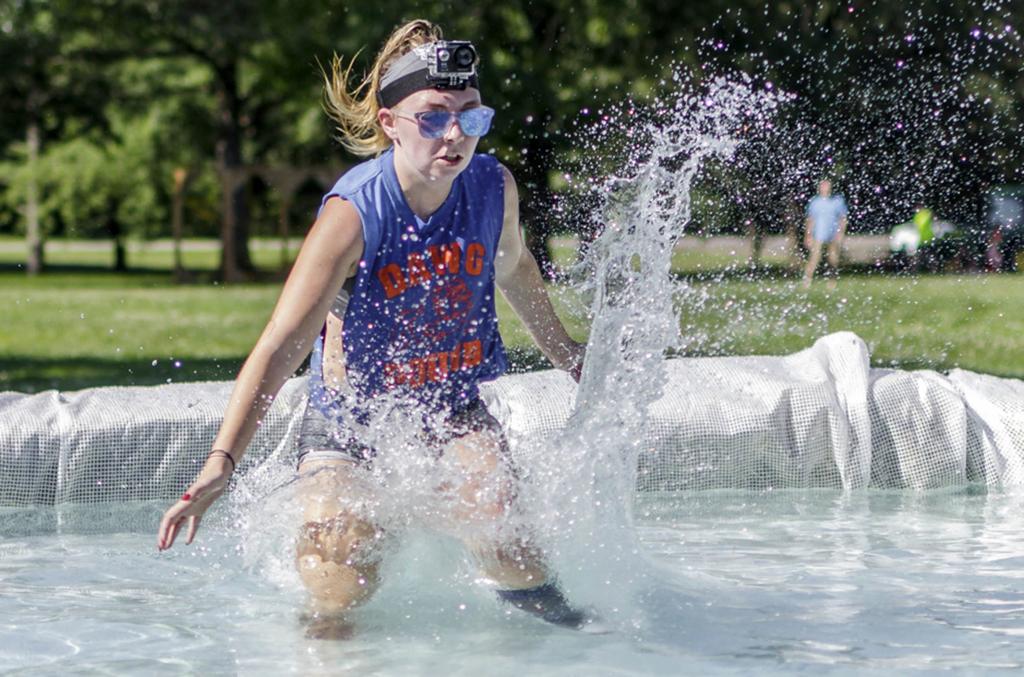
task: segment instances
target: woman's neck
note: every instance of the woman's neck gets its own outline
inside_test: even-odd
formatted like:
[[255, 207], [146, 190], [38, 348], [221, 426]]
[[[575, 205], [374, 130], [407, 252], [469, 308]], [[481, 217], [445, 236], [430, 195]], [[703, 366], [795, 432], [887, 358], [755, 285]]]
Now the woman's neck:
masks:
[[448, 197], [454, 180], [432, 180], [406, 166], [396, 158], [395, 170], [402, 191], [408, 205], [415, 215], [425, 220], [438, 210]]

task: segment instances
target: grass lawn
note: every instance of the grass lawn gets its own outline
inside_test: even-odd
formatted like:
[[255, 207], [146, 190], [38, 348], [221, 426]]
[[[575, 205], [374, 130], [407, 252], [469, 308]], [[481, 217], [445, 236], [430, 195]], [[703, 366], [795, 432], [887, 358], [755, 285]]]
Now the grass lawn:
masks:
[[[0, 307], [6, 309], [0, 325], [0, 389], [34, 392], [50, 388], [67, 390], [102, 385], [232, 379], [270, 314], [279, 290], [279, 282], [228, 286], [171, 284], [169, 251], [152, 249], [140, 260], [130, 253], [129, 264], [148, 266], [144, 271], [117, 275], [95, 267], [97, 252], [63, 252], [62, 267], [30, 279], [9, 263], [0, 266]], [[956, 367], [1024, 379], [1024, 275], [916, 276], [844, 275], [834, 291], [818, 282], [808, 293], [799, 288], [796, 278], [773, 272], [748, 275], [725, 260], [713, 262], [682, 257], [675, 263], [686, 290], [678, 298], [686, 355], [785, 354], [804, 348], [826, 333], [851, 329], [869, 342], [875, 366], [945, 369]], [[522, 327], [503, 303], [499, 305], [503, 334], [519, 370], [545, 366]], [[576, 338], [586, 338], [586, 322], [577, 311], [581, 304], [571, 291], [557, 286], [552, 295]], [[273, 267], [280, 256], [276, 248], [254, 249], [254, 259]], [[208, 252], [191, 252], [190, 267], [212, 266], [216, 257]]]
[[804, 292], [795, 278], [750, 280], [739, 279], [692, 283], [691, 292], [681, 298], [683, 334], [690, 340], [686, 352], [693, 354], [784, 354], [805, 347], [826, 333], [851, 330], [868, 342], [874, 366], [947, 370], [955, 367], [1024, 379], [1024, 315], [1017, 310], [1024, 305], [1024, 275], [919, 276], [904, 277], [876, 274], [845, 276], [832, 291], [821, 281]]
[[[58, 240], [47, 243], [45, 259], [48, 266], [58, 270], [88, 269], [91, 274], [113, 268], [114, 254], [112, 245], [104, 241]], [[173, 253], [170, 242], [165, 240], [151, 242], [130, 240], [126, 244], [128, 265], [136, 275], [142, 269], [164, 274], [173, 268]], [[214, 271], [219, 263], [219, 251], [214, 242], [207, 240], [187, 240], [182, 248], [182, 265], [188, 270], [204, 272]], [[280, 240], [255, 238], [250, 243], [250, 255], [257, 267], [268, 270], [275, 270], [282, 267], [282, 246]], [[7, 236], [0, 236], [0, 269], [13, 270], [25, 263], [25, 241]], [[288, 245], [285, 260], [290, 261], [295, 255], [301, 242], [293, 239]]]

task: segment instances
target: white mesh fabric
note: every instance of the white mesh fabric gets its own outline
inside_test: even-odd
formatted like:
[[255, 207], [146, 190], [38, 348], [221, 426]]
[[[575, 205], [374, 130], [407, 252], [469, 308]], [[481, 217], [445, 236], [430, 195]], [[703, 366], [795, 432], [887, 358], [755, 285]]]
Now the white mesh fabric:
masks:
[[55, 499], [56, 477], [60, 456], [60, 437], [57, 431], [57, 413], [60, 407], [60, 395], [53, 390], [30, 396], [10, 392], [0, 393], [0, 506], [23, 505], [52, 505]]
[[[36, 396], [0, 393], [0, 506], [51, 505], [115, 502], [175, 497], [192, 481], [211, 447], [232, 387], [230, 381], [143, 387], [109, 387], [67, 393], [47, 392]], [[272, 406], [239, 468], [240, 473], [271, 455], [292, 451], [305, 395], [305, 379], [293, 379], [286, 384]]]
[[908, 487], [921, 489], [965, 483], [972, 478], [967, 466], [967, 411], [962, 399], [946, 378], [934, 372], [922, 371], [910, 373], [879, 369], [873, 371], [870, 388], [872, 443], [871, 485], [882, 488], [897, 488]]
[[[948, 377], [931, 371], [904, 372], [869, 368], [866, 345], [853, 334], [841, 333], [820, 338], [811, 348], [786, 357], [689, 358], [666, 361], [668, 382], [663, 395], [652, 407], [638, 462], [639, 491], [729, 488], [930, 488], [977, 482], [993, 485], [1024, 484], [1024, 382], [955, 370]], [[73, 505], [174, 498], [192, 480], [211, 445], [232, 384], [202, 383], [147, 387], [91, 389], [72, 393], [0, 394], [0, 506]], [[507, 430], [514, 451], [524, 439], [553, 439], [571, 412], [576, 387], [564, 372], [548, 371], [502, 377], [481, 389], [489, 408]], [[238, 470], [242, 475], [269, 457], [291, 463], [305, 396], [305, 378], [292, 379], [280, 393]]]
[[1000, 378], [956, 369], [951, 371], [948, 378], [962, 398], [966, 407], [969, 426], [968, 465], [974, 472], [972, 478], [989, 484], [1018, 485], [1024, 483], [1024, 381]]
[[[865, 344], [852, 334], [840, 333], [820, 339], [813, 347], [789, 357], [680, 358], [667, 362], [668, 380], [664, 396], [652, 406], [638, 464], [638, 490], [789, 487], [862, 487], [868, 484], [871, 454], [870, 425], [867, 402], [868, 355]], [[537, 372], [495, 382], [492, 399], [513, 402], [491, 409], [508, 430], [514, 446], [517, 437], [542, 434], [565, 423], [573, 390], [567, 376], [557, 372]], [[540, 402], [558, 401], [553, 408], [536, 406]]]

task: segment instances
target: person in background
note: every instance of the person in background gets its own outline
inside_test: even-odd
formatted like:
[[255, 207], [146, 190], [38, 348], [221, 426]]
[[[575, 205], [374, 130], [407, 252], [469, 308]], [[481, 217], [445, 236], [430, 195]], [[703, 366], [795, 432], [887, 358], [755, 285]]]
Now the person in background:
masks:
[[997, 272], [1003, 270], [1004, 261], [1002, 249], [1003, 241], [1003, 235], [1002, 228], [998, 226], [990, 231], [986, 244], [985, 253], [985, 269], [989, 272]]
[[[805, 245], [808, 250], [808, 258], [803, 281], [804, 288], [809, 288], [815, 272], [821, 260], [822, 250], [827, 247], [828, 251], [828, 259], [833, 275], [837, 275], [841, 248], [847, 225], [847, 209], [844, 199], [840, 196], [833, 196], [831, 180], [825, 179], [819, 182], [818, 194], [808, 203], [806, 217]], [[834, 286], [834, 279], [829, 283]]]
[[934, 224], [934, 215], [931, 209], [919, 203], [912, 220], [917, 228], [919, 240], [918, 243], [918, 248], [926, 246], [934, 237], [933, 222]]
[[918, 244], [913, 259], [912, 268], [919, 271], [929, 270], [938, 265], [935, 253], [931, 246], [935, 238], [934, 225], [934, 215], [931, 209], [919, 203], [912, 218], [912, 222], [917, 230]]

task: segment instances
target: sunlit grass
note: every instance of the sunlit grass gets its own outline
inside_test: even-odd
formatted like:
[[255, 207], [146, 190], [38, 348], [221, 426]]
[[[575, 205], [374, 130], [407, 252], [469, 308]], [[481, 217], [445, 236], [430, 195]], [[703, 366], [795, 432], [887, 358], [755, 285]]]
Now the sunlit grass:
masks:
[[[112, 269], [115, 255], [112, 243], [104, 241], [59, 239], [46, 242], [45, 261], [48, 266], [59, 268], [72, 266]], [[167, 240], [148, 241], [140, 240], [126, 240], [126, 257], [129, 268], [134, 270], [169, 271], [173, 268], [173, 254], [172, 243]], [[250, 242], [250, 254], [256, 267], [272, 270], [282, 267], [296, 255], [300, 243], [295, 240], [289, 241], [284, 247], [279, 239], [253, 238]], [[183, 241], [181, 252], [182, 265], [185, 269], [199, 271], [216, 269], [219, 263], [219, 253], [218, 242], [211, 240], [188, 239]], [[26, 259], [26, 248], [23, 239], [0, 235], [0, 265], [9, 268], [24, 264]]]
[[874, 366], [947, 370], [956, 367], [1024, 379], [1024, 315], [1016, 310], [1024, 306], [1024, 275], [898, 276], [875, 274], [842, 277], [833, 291], [823, 282], [816, 282], [810, 291], [803, 291], [796, 278], [779, 278], [694, 282], [690, 293], [681, 298], [683, 331], [691, 354], [783, 354], [806, 347], [825, 334], [838, 331], [852, 331], [868, 342]]
[[[870, 344], [874, 365], [945, 370], [956, 367], [1024, 379], [1024, 275], [911, 276], [843, 275], [834, 291], [821, 281], [805, 292], [794, 275], [748, 271], [743, 265], [708, 271], [684, 257], [677, 270], [687, 286], [678, 298], [684, 355], [787, 354], [807, 347], [827, 332], [853, 330]], [[174, 285], [170, 276], [170, 252], [155, 250], [143, 273], [116, 274], [96, 269], [58, 271], [31, 278], [14, 269], [0, 270], [0, 306], [5, 310], [0, 325], [0, 390], [71, 389], [99, 385], [231, 379], [267, 321], [280, 288], [280, 282], [228, 286], [207, 284]], [[518, 369], [545, 367], [525, 329], [504, 303], [499, 302], [502, 332]], [[565, 285], [553, 285], [551, 295], [575, 338], [585, 339], [588, 327], [580, 298]], [[216, 264], [216, 252], [204, 252], [211, 257], [205, 272], [195, 265], [200, 277]], [[69, 260], [68, 265], [82, 265], [86, 258]]]

